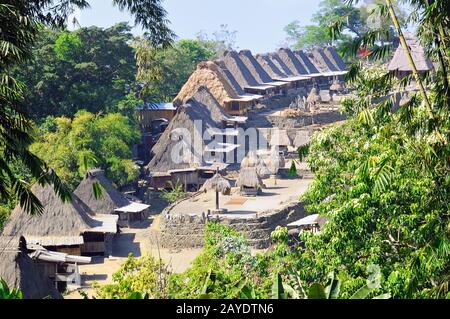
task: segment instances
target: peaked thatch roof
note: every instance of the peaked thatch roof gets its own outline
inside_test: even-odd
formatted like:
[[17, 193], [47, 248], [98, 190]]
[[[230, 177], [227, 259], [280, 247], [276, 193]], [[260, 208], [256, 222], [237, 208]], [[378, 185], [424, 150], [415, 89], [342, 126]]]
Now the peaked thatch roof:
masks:
[[[154, 156], [146, 168], [151, 174], [164, 172], [177, 169], [186, 169], [195, 166], [201, 166], [206, 164], [202, 161], [203, 155], [198, 152], [202, 152], [204, 147], [203, 136], [203, 132], [208, 129], [222, 127], [224, 121], [228, 118], [214, 97], [206, 87], [201, 86], [191, 99], [185, 102], [187, 103], [178, 109], [177, 113], [152, 149]], [[181, 154], [174, 149], [182, 141], [180, 132], [187, 130], [191, 135], [192, 140], [196, 133], [202, 142], [201, 149], [194, 149], [193, 141], [189, 141], [190, 147], [185, 149], [188, 154]], [[194, 121], [197, 120], [201, 121], [202, 127], [196, 127]], [[172, 156], [172, 152], [177, 155], [175, 159]]]
[[259, 84], [272, 82], [272, 78], [270, 76], [257, 61], [253, 55], [252, 54], [250, 50], [242, 50], [238, 53], [242, 61], [257, 81]]
[[305, 52], [301, 50], [296, 50], [298, 51], [293, 51], [295, 56], [296, 56], [300, 63], [302, 64], [309, 74], [315, 74], [320, 73], [318, 69], [316, 67], [311, 61], [309, 57], [305, 54]]
[[300, 130], [296, 132], [296, 135], [294, 140], [293, 145], [295, 148], [298, 148], [309, 143], [311, 139], [311, 132], [307, 130]]
[[273, 146], [289, 146], [291, 145], [291, 141], [288, 135], [286, 130], [278, 130], [277, 128], [271, 136], [270, 145]]
[[0, 237], [0, 278], [4, 278], [10, 289], [16, 288], [20, 289], [23, 295], [24, 299], [41, 299], [45, 298], [62, 299], [60, 293], [56, 290], [55, 286], [51, 281], [41, 270], [35, 262], [27, 255], [26, 248], [26, 243], [23, 237], [19, 239], [16, 237]]
[[241, 168], [250, 167], [256, 167], [260, 162], [260, 160], [258, 156], [255, 151], [251, 151], [242, 159], [241, 164]]
[[[92, 211], [98, 214], [112, 214], [116, 208], [120, 208], [129, 205], [131, 202], [120, 192], [114, 187], [112, 183], [105, 175], [103, 170], [95, 169], [86, 173], [85, 177], [78, 186], [74, 192], [74, 194], [80, 198]], [[101, 198], [95, 198], [93, 190], [93, 183], [98, 183], [102, 188], [102, 193]]]
[[239, 84], [243, 89], [247, 87], [256, 87], [260, 85], [243, 62], [240, 57], [238, 53], [234, 51], [225, 51], [223, 55], [220, 60], [224, 63], [226, 67], [230, 72]]
[[287, 77], [286, 73], [283, 72], [273, 61], [267, 54], [263, 55], [259, 54], [255, 56], [257, 61], [261, 66], [269, 75], [272, 79], [278, 79]]
[[205, 86], [218, 102], [222, 105], [226, 102], [233, 99], [238, 99], [240, 93], [237, 93], [233, 86], [223, 74], [218, 65], [211, 61], [206, 61], [198, 64], [196, 69], [183, 86], [173, 102], [178, 106], [182, 104], [196, 94], [200, 87]]
[[220, 175], [220, 173], [216, 173], [213, 177], [207, 180], [204, 184], [201, 189], [203, 191], [208, 190], [212, 190], [218, 192], [220, 192], [225, 195], [229, 194], [231, 189], [231, 186], [229, 181]]
[[345, 71], [346, 69], [346, 65], [344, 61], [343, 61], [341, 57], [337, 52], [335, 48], [331, 46], [329, 46], [324, 48], [324, 52], [325, 54], [330, 60], [336, 66], [339, 71]]
[[[433, 65], [429, 58], [426, 57], [425, 51], [418, 39], [411, 34], [405, 34], [406, 41], [410, 49], [411, 54], [416, 67], [419, 72], [424, 72], [433, 69]], [[412, 70], [409, 63], [405, 52], [400, 44], [395, 52], [393, 57], [388, 67], [388, 71], [398, 71], [411, 72]]]
[[308, 72], [305, 68], [299, 61], [295, 55], [290, 49], [286, 48], [280, 48], [278, 51], [278, 55], [282, 60], [284, 63], [291, 71], [294, 75], [306, 75], [309, 73]]
[[257, 168], [256, 166], [254, 167], [245, 167], [240, 169], [239, 175], [236, 181], [236, 186], [240, 187], [259, 188], [265, 188], [265, 186], [262, 181], [260, 177], [257, 173]]
[[30, 241], [31, 238], [42, 238], [49, 237], [54, 238], [55, 245], [59, 242], [72, 243], [79, 243], [77, 240], [82, 233], [92, 228], [102, 226], [102, 223], [92, 218], [93, 213], [76, 195], [72, 194], [72, 200], [64, 203], [55, 193], [53, 187], [49, 185], [43, 186], [36, 184], [31, 189], [34, 195], [39, 199], [44, 208], [43, 214], [30, 215], [18, 205], [13, 210], [9, 219], [3, 230], [2, 235], [9, 236], [23, 235]]
[[312, 87], [312, 88], [307, 98], [307, 102], [312, 103], [316, 102], [320, 102], [321, 100], [321, 96], [320, 96], [318, 91], [316, 87]]
[[339, 70], [327, 56], [321, 48], [313, 48], [310, 53], [310, 57], [312, 57], [314, 63], [321, 73], [340, 71]]
[[292, 77], [297, 75], [299, 74], [294, 73], [291, 70], [285, 63], [283, 59], [280, 57], [278, 53], [272, 52], [274, 53], [268, 53], [268, 56], [275, 65], [286, 74], [287, 77]]
[[215, 60], [214, 62], [218, 67], [219, 72], [221, 73], [224, 78], [228, 81], [233, 88], [235, 92], [239, 95], [243, 95], [246, 93], [245, 92], [238, 82], [227, 68], [223, 60]]

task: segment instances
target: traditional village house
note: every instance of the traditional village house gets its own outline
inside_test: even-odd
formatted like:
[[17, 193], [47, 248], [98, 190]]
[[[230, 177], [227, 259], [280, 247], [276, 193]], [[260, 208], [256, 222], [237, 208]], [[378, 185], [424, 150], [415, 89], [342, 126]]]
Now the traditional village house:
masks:
[[46, 298], [59, 299], [63, 298], [57, 290], [54, 283], [45, 275], [36, 262], [28, 254], [26, 240], [22, 237], [19, 238], [15, 237], [0, 237], [0, 278], [4, 279], [10, 289], [20, 289], [24, 299], [42, 299]]
[[249, 154], [242, 159], [239, 175], [236, 181], [236, 185], [239, 189], [240, 193], [245, 196], [255, 196], [259, 194], [265, 186], [258, 174], [258, 167], [260, 163], [259, 157], [253, 152], [249, 152]]
[[198, 189], [203, 182], [214, 174], [218, 167], [221, 172], [228, 166], [227, 159], [235, 159], [238, 146], [236, 129], [227, 128], [230, 118], [219, 104], [215, 98], [206, 87], [199, 87], [198, 91], [180, 107], [176, 115], [158, 142], [152, 150], [154, 156], [147, 167], [154, 188], [166, 188], [169, 181], [180, 181], [188, 188]]
[[250, 72], [253, 77], [254, 77], [258, 84], [263, 85], [270, 85], [274, 86], [274, 89], [270, 91], [270, 95], [283, 95], [287, 94], [287, 90], [289, 83], [281, 81], [273, 81], [269, 75], [258, 62], [252, 54], [250, 50], [242, 50], [238, 53], [241, 60]]
[[[433, 69], [433, 64], [429, 58], [427, 57], [424, 49], [417, 38], [410, 33], [405, 33], [405, 37], [407, 44], [410, 49], [410, 52], [418, 72], [422, 75], [429, 71]], [[412, 74], [412, 69], [405, 52], [404, 48], [400, 44], [396, 50], [393, 57], [388, 66], [388, 70], [393, 73], [399, 78], [403, 78], [404, 77]]]
[[288, 152], [288, 147], [292, 144], [290, 139], [287, 133], [287, 130], [282, 130], [276, 129], [272, 131], [270, 142], [270, 146], [277, 151], [285, 153]]
[[242, 89], [247, 93], [263, 95], [265, 97], [269, 97], [271, 93], [277, 90], [276, 86], [267, 84], [259, 84], [241, 59], [238, 53], [234, 51], [225, 51], [220, 59], [224, 64], [229, 71], [239, 84]]
[[29, 244], [33, 244], [40, 245], [51, 251], [67, 253], [71, 255], [103, 255], [108, 256], [111, 252], [112, 239], [117, 230], [117, 216], [95, 214], [73, 193], [71, 201], [63, 202], [55, 192], [52, 186], [47, 185], [43, 186], [37, 184], [32, 187], [31, 192], [39, 199], [43, 206], [43, 213], [30, 216], [19, 204], [13, 210], [3, 230], [2, 235], [7, 236], [24, 236]]
[[[124, 227], [130, 227], [132, 223], [141, 221], [145, 219], [147, 215], [150, 206], [139, 202], [133, 202], [126, 198], [126, 196], [117, 190], [109, 179], [105, 176], [105, 172], [100, 169], [95, 169], [86, 173], [85, 177], [78, 186], [74, 192], [90, 209], [93, 213], [107, 215], [111, 214], [118, 215], [118, 225]], [[101, 187], [102, 193], [99, 199], [94, 196], [93, 187], [96, 183]]]
[[255, 105], [262, 95], [247, 94], [242, 91], [242, 95], [238, 93], [228, 79], [226, 78], [221, 69], [217, 64], [211, 61], [206, 61], [198, 64], [196, 69], [183, 86], [173, 102], [175, 106], [182, 105], [186, 100], [190, 98], [198, 91], [200, 87], [206, 87], [218, 102], [226, 111], [229, 115], [242, 115], [246, 113], [247, 109]]
[[[303, 66], [308, 73], [308, 75], [311, 79], [310, 85], [311, 84], [312, 86], [316, 85], [321, 86], [327, 87], [326, 86], [328, 82], [328, 78], [321, 73], [307, 55], [304, 51], [300, 50], [295, 50], [297, 51], [292, 51], [294, 55], [302, 66]], [[310, 86], [308, 86], [309, 90]]]

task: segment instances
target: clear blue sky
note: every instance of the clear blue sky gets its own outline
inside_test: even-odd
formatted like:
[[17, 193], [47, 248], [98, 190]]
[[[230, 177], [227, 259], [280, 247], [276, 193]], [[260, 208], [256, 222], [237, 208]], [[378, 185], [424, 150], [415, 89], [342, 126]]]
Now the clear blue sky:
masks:
[[[299, 20], [303, 25], [310, 23], [311, 16], [317, 11], [320, 0], [164, 0], [164, 7], [169, 13], [168, 17], [171, 22], [171, 29], [181, 38], [195, 38], [197, 33], [202, 30], [210, 35], [215, 31], [219, 29], [221, 24], [227, 24], [230, 31], [237, 31], [236, 42], [239, 49], [249, 49], [256, 53], [272, 51], [285, 39], [284, 26], [295, 20]], [[88, 26], [95, 25], [103, 27], [107, 27], [122, 21], [133, 21], [127, 12], [121, 12], [113, 6], [111, 0], [95, 0], [91, 1], [91, 8], [76, 14], [82, 26]]]

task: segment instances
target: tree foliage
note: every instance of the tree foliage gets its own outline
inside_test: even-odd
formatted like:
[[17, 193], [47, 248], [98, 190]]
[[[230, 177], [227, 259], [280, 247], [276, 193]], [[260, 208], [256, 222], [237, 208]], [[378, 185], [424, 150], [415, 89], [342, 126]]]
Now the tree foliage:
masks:
[[134, 125], [131, 125], [128, 119], [119, 113], [111, 113], [104, 115], [96, 115], [86, 111], [79, 111], [73, 119], [65, 117], [50, 118], [46, 121], [52, 123], [51, 129], [47, 131], [48, 124], [42, 126], [39, 140], [31, 145], [31, 151], [44, 160], [56, 171], [61, 178], [74, 188], [80, 181], [88, 169], [98, 166], [105, 168], [108, 176], [119, 186], [123, 185], [135, 179], [138, 174], [138, 169], [132, 160], [130, 145], [137, 142], [139, 138], [139, 133]]

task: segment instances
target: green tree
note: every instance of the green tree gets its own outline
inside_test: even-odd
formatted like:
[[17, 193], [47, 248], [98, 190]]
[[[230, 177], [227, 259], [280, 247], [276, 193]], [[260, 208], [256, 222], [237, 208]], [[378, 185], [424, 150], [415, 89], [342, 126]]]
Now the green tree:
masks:
[[[18, 198], [21, 205], [28, 211], [32, 213], [42, 210], [42, 206], [38, 200], [30, 191], [30, 185], [14, 176], [9, 167], [8, 163], [16, 160], [22, 161], [39, 183], [44, 184], [53, 184], [57, 194], [66, 200], [70, 198], [70, 193], [61, 183], [57, 175], [43, 162], [28, 151], [28, 146], [33, 142], [31, 124], [28, 111], [23, 103], [23, 85], [11, 76], [11, 69], [24, 62], [29, 61], [32, 55], [32, 49], [35, 43], [42, 24], [59, 27], [64, 26], [68, 16], [76, 8], [82, 9], [88, 7], [89, 2], [85, 0], [65, 0], [56, 2], [52, 0], [13, 0], [0, 3], [0, 27], [2, 31], [0, 35], [0, 98], [0, 134], [0, 200], [4, 201], [12, 197]], [[160, 0], [112, 0], [122, 10], [128, 10], [135, 18], [135, 23], [141, 25], [148, 31], [147, 36], [154, 45], [166, 45], [171, 42], [173, 35], [167, 25], [166, 12], [162, 6]]]
[[31, 151], [44, 160], [56, 171], [61, 178], [74, 188], [80, 181], [86, 172], [85, 170], [94, 166], [104, 167], [108, 176], [119, 186], [123, 185], [135, 179], [138, 174], [138, 169], [133, 162], [130, 145], [137, 143], [139, 139], [139, 132], [136, 126], [131, 124], [127, 118], [117, 113], [109, 113], [105, 115], [95, 115], [86, 111], [79, 111], [73, 119], [62, 117], [55, 118], [53, 121], [56, 127], [53, 131], [44, 132], [37, 142], [31, 145]]

